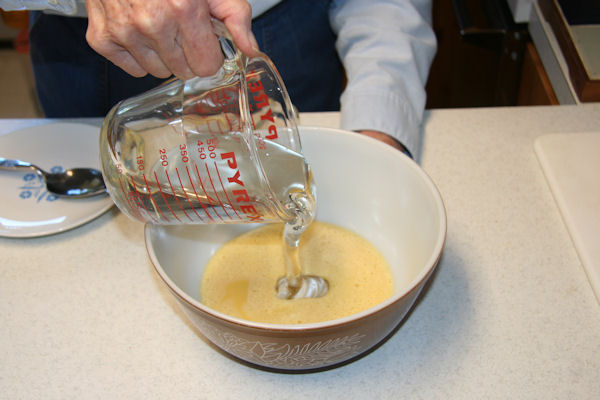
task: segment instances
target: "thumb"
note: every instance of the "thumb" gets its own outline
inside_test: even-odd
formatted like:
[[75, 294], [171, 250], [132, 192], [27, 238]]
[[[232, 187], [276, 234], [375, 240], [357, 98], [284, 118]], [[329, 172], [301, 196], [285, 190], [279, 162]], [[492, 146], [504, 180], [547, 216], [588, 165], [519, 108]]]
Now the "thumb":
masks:
[[227, 28], [230, 33], [235, 44], [241, 52], [250, 57], [258, 56], [259, 51], [259, 47], [256, 39], [251, 29], [251, 24], [241, 24], [228, 18], [224, 22]]
[[223, 22], [227, 28], [235, 44], [240, 51], [248, 56], [257, 56], [259, 52], [259, 47], [255, 37], [251, 29], [251, 23], [252, 13], [250, 4], [245, 0], [227, 0], [218, 2], [209, 0], [209, 6], [211, 15], [215, 18]]

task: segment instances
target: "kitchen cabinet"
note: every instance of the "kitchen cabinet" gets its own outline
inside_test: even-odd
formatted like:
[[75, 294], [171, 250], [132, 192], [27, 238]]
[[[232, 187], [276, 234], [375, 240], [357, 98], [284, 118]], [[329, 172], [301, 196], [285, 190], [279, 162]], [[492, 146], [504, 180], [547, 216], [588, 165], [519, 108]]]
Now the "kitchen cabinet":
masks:
[[517, 101], [517, 105], [521, 106], [534, 105], [558, 105], [559, 103], [550, 81], [539, 56], [533, 43], [530, 42], [526, 44], [521, 72], [521, 77], [518, 92]]
[[547, 63], [551, 65], [552, 57], [559, 60], [560, 67], [557, 72], [562, 73], [564, 81], [576, 103], [583, 102], [595, 102], [600, 101], [600, 3], [596, 0], [538, 0], [534, 8], [536, 22], [542, 27], [536, 37], [536, 46], [544, 47], [544, 39], [539, 36], [546, 35], [546, 40], [555, 46], [548, 51]]
[[553, 88], [530, 37], [527, 23], [515, 22], [509, 4], [504, 0], [434, 0], [432, 13], [434, 30], [438, 41], [438, 51], [432, 65], [426, 89], [428, 97], [427, 108], [481, 107], [527, 105], [547, 105], [558, 104]]

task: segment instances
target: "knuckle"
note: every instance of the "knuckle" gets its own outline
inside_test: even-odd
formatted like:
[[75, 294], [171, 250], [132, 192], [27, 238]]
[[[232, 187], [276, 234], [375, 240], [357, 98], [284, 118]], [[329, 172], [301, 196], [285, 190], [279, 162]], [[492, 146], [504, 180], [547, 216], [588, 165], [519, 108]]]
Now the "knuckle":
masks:
[[142, 13], [134, 22], [132, 26], [131, 24], [130, 34], [137, 33], [154, 41], [160, 41], [169, 30], [168, 22], [169, 18], [163, 18], [153, 13]]
[[120, 45], [124, 45], [130, 42], [133, 38], [133, 34], [131, 26], [120, 21], [114, 20], [112, 21], [108, 21], [100, 27], [90, 24], [88, 27], [86, 34], [86, 39], [91, 46], [93, 44], [99, 47], [106, 47], [112, 44]]
[[111, 49], [114, 47], [112, 42], [101, 35], [93, 31], [88, 31], [86, 34], [86, 40], [91, 48], [98, 53], [102, 55], [106, 56], [111, 54]]
[[90, 46], [94, 47], [100, 43], [100, 39], [98, 33], [97, 35], [97, 31], [90, 29], [89, 28], [86, 32], [86, 40]]
[[185, 0], [171, 0], [170, 3], [170, 7], [174, 17], [179, 19], [180, 18], [184, 18], [194, 11], [194, 7], [192, 6], [192, 2]]
[[156, 26], [156, 24], [148, 14], [143, 13], [139, 15], [139, 17], [134, 20], [132, 26], [135, 30], [146, 36], [152, 34]]
[[245, 1], [239, 1], [231, 5], [229, 15], [235, 15], [237, 20], [250, 20], [252, 13], [252, 7], [249, 2]]
[[239, 8], [240, 6], [239, 12], [242, 17], [247, 18], [251, 18], [252, 12], [252, 8], [249, 2], [245, 1], [244, 1], [240, 3]]

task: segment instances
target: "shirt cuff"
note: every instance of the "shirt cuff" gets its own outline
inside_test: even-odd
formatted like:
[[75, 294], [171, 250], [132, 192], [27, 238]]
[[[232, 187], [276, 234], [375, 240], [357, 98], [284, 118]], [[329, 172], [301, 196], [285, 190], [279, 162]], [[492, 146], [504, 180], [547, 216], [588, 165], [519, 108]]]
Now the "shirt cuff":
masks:
[[420, 125], [423, 113], [413, 111], [412, 104], [402, 97], [393, 93], [384, 94], [366, 93], [352, 93], [346, 90], [341, 99], [341, 129], [356, 131], [365, 130], [373, 130], [385, 133], [393, 137], [403, 144], [412, 155], [416, 156], [416, 152], [419, 146], [420, 136]]
[[77, 0], [0, 0], [0, 7], [6, 11], [29, 10], [48, 10], [67, 15], [71, 15], [75, 13], [77, 9], [75, 2]]

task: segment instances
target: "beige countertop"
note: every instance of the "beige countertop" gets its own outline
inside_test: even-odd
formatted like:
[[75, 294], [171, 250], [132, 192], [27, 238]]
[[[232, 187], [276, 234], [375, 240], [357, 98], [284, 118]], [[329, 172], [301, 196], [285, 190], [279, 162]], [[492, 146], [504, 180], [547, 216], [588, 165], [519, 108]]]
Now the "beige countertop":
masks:
[[[445, 110], [427, 111], [420, 162], [440, 190], [448, 212], [447, 245], [436, 275], [411, 314], [393, 335], [376, 350], [347, 365], [314, 374], [286, 374], [267, 372], [239, 363], [216, 350], [192, 328], [154, 272], [145, 251], [142, 224], [131, 221], [114, 208], [88, 224], [60, 234], [34, 239], [0, 238], [0, 399], [66, 399], [267, 398], [474, 399], [600, 399], [600, 309], [534, 152], [533, 141], [543, 134], [561, 132], [591, 132], [600, 130], [600, 104], [574, 106]], [[337, 113], [301, 114], [302, 125], [337, 126], [339, 117]], [[0, 133], [45, 120], [0, 120]]]

